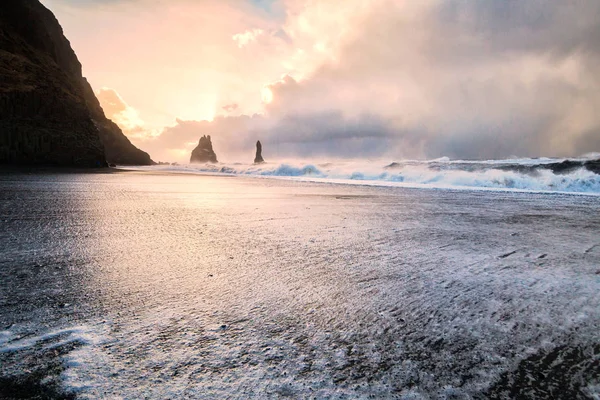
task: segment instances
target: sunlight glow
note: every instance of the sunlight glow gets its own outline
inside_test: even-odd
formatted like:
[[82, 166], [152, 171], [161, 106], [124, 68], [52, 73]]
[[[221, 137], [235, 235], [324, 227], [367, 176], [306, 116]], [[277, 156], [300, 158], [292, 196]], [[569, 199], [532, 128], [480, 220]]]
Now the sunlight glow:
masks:
[[208, 121], [213, 121], [216, 114], [216, 104], [217, 100], [216, 96], [206, 94], [194, 102], [190, 102], [190, 105], [181, 104], [179, 108], [183, 109], [181, 113], [177, 115], [177, 118], [185, 120]]
[[273, 100], [273, 93], [270, 88], [265, 86], [265, 87], [262, 88], [261, 93], [262, 102], [265, 104], [270, 104]]

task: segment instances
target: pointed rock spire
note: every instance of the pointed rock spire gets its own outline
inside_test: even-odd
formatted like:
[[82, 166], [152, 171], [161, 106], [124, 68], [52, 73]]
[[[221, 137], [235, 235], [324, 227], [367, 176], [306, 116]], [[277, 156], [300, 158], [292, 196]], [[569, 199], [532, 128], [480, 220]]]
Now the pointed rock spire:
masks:
[[257, 141], [256, 146], [256, 155], [254, 161], [255, 165], [256, 164], [264, 163], [264, 159], [262, 157], [262, 146], [260, 141]]

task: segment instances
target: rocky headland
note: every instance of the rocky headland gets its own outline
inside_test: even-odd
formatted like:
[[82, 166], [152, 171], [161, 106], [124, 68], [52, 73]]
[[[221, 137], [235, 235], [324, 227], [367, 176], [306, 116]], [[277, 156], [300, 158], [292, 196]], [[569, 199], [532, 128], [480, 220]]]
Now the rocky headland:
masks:
[[116, 124], [107, 119], [90, 85], [82, 75], [82, 67], [54, 15], [37, 0], [3, 0], [0, 9], [0, 164], [27, 165], [46, 165], [92, 167], [105, 166], [109, 163], [153, 165], [149, 155], [133, 146]]

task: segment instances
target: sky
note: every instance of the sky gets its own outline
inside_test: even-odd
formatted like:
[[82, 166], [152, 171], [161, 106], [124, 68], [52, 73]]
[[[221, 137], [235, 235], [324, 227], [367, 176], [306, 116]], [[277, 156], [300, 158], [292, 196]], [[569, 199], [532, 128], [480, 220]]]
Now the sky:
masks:
[[150, 153], [155, 161], [186, 162], [202, 134], [210, 134], [219, 161], [252, 161], [256, 139], [262, 141], [264, 158], [338, 159], [343, 158], [430, 159], [444, 156], [465, 159], [555, 156], [576, 156], [600, 150], [600, 0], [514, 0], [492, 1], [464, 0], [157, 0], [41, 0], [56, 15], [108, 117], [114, 120], [135, 145]]

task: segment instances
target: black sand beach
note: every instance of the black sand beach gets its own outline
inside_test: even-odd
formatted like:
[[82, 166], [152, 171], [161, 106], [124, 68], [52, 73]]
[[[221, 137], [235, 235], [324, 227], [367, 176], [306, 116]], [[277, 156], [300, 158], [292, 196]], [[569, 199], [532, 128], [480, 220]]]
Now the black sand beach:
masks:
[[276, 398], [596, 398], [600, 392], [600, 203], [595, 196], [369, 187], [248, 178], [127, 172], [96, 174], [49, 172], [38, 173], [3, 172], [0, 177], [0, 397], [75, 398]]

